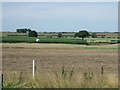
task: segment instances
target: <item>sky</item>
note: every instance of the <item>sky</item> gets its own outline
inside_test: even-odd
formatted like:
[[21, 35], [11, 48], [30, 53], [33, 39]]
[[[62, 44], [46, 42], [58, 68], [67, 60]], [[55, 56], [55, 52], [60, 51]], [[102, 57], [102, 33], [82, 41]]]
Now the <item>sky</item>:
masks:
[[28, 28], [34, 30], [35, 30], [38, 32], [77, 32], [81, 30], [86, 30], [90, 32], [117, 32], [118, 30], [118, 3], [116, 2], [3, 2], [2, 5], [2, 31], [12, 31], [12, 32], [16, 31], [16, 29], [24, 28]]

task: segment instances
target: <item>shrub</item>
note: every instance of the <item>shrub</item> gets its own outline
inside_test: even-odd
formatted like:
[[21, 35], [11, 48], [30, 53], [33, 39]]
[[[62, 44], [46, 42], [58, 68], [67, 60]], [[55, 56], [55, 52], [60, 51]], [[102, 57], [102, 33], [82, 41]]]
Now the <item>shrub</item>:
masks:
[[92, 38], [97, 38], [97, 37], [96, 33], [92, 33], [91, 37], [92, 35]]
[[29, 37], [38, 37], [38, 35], [36, 31], [30, 31], [28, 34]]
[[58, 37], [62, 37], [62, 33], [58, 33]]

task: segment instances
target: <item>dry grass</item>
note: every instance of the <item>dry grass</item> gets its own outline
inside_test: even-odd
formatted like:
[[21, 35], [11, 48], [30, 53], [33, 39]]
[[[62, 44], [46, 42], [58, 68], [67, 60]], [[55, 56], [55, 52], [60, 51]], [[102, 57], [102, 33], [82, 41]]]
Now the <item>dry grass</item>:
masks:
[[[117, 43], [116, 45], [112, 45], [96, 46], [95, 47], [102, 48], [112, 48], [111, 49], [86, 49], [82, 48], [84, 47], [90, 47], [90, 46], [80, 45], [57, 44], [31, 44], [21, 43], [13, 44], [5, 43], [3, 44], [2, 53], [2, 59], [4, 79], [4, 86], [6, 87], [31, 88], [31, 87], [36, 88], [50, 88], [48, 87], [55, 88], [66, 88], [64, 87], [71, 88], [105, 88], [109, 87], [112, 88], [116, 88], [118, 85], [118, 75], [117, 77], [118, 69], [118, 56]], [[32, 62], [33, 58], [35, 60], [37, 68], [35, 79], [33, 80], [31, 73], [32, 73]], [[102, 77], [101, 73], [101, 69], [102, 65], [104, 68], [104, 73]], [[74, 72], [71, 78], [71, 74], [72, 66], [74, 66]], [[64, 63], [64, 74], [61, 74], [63, 70], [63, 68], [61, 72], [61, 68]], [[112, 49], [113, 48], [115, 48], [117, 49]], [[91, 46], [92, 47], [93, 47], [95, 46]]]
[[99, 46], [95, 45], [97, 46], [91, 46], [81, 45], [77, 45], [63, 44], [47, 44], [41, 43], [39, 44], [35, 43], [29, 44], [31, 43], [3, 43], [2, 45], [4, 49], [4, 47], [13, 48], [11, 47], [15, 48], [13, 47], [26, 48], [69, 48], [69, 49], [73, 48], [77, 48], [86, 47], [87, 48], [88, 47], [92, 47], [97, 48], [95, 47], [102, 48], [118, 48], [118, 45], [120, 44], [116, 44], [102, 45], [97, 45]]
[[35, 76], [34, 80], [30, 72], [21, 72], [15, 71], [9, 72], [8, 70], [5, 74], [4, 72], [4, 87], [9, 88], [117, 88], [118, 86], [118, 79], [116, 75], [117, 74], [108, 74], [101, 76], [103, 75], [93, 75], [91, 79], [86, 78], [85, 74], [76, 74], [69, 78], [69, 74], [68, 72], [66, 77], [62, 76], [64, 75], [60, 73], [54, 74], [56, 73], [43, 73], [37, 72], [35, 75]]
[[[116, 49], [84, 49], [79, 47], [83, 47], [84, 46], [76, 45], [57, 44], [27, 44], [21, 43], [19, 44], [3, 44], [2, 54], [2, 58], [3, 70], [31, 70], [32, 68], [32, 60], [35, 60], [37, 68], [37, 70], [43, 69], [42, 70], [46, 71], [50, 70], [54, 72], [54, 71], [58, 71], [61, 67], [62, 64], [65, 64], [67, 68], [71, 67], [71, 65], [74, 65], [75, 67], [75, 71], [78, 72], [83, 72], [84, 74], [84, 71], [91, 72], [95, 72], [100, 73], [100, 70], [101, 66], [104, 66], [105, 70], [106, 73], [110, 72], [117, 73], [118, 55], [118, 50]], [[109, 45], [108, 47], [110, 47]], [[20, 48], [21, 47], [23, 48]]]

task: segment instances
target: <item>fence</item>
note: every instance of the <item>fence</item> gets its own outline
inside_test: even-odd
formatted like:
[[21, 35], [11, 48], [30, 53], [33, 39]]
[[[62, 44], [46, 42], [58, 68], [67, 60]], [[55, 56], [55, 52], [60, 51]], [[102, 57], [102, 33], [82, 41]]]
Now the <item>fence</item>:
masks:
[[3, 84], [3, 74], [0, 74], [0, 90], [2, 90]]

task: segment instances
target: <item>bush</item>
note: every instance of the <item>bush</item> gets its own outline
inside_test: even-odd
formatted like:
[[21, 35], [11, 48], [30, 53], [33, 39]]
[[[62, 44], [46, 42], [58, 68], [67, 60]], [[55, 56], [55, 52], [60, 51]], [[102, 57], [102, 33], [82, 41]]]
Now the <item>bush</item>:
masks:
[[31, 31], [28, 33], [28, 37], [38, 37], [38, 35], [36, 31]]
[[62, 33], [58, 33], [58, 37], [62, 37]]
[[92, 38], [97, 38], [97, 34], [96, 33], [92, 33], [91, 37], [92, 35]]

